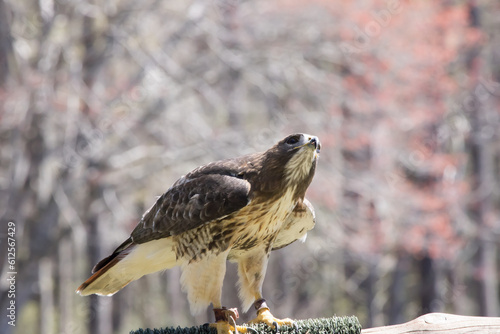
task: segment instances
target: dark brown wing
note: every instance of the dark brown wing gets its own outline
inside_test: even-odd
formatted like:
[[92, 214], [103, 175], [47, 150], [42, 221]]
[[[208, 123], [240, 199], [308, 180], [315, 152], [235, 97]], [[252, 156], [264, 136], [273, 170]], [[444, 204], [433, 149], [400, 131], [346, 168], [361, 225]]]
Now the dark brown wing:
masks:
[[171, 188], [157, 200], [155, 204], [146, 212], [139, 223], [128, 238], [109, 256], [100, 261], [92, 269], [93, 274], [113, 261], [118, 261], [132, 249], [135, 245], [181, 233], [215, 220], [221, 219], [241, 209], [249, 203], [251, 186], [247, 179], [254, 176], [261, 161], [262, 154], [253, 154], [238, 158], [209, 163], [196, 169], [177, 180]]
[[237, 175], [233, 176], [228, 171], [228, 175], [220, 174], [192, 173], [180, 179], [164, 194], [158, 200], [144, 216], [131, 234], [132, 241], [139, 244], [152, 240], [179, 234], [212, 221], [219, 220], [241, 209], [249, 203], [250, 183]]

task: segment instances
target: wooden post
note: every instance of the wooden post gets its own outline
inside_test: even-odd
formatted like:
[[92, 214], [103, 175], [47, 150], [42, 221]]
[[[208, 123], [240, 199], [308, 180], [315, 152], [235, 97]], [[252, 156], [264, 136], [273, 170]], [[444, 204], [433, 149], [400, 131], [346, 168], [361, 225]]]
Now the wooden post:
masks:
[[379, 333], [390, 334], [421, 333], [425, 333], [430, 334], [435, 333], [444, 334], [451, 333], [455, 334], [476, 332], [479, 333], [500, 333], [500, 317], [488, 317], [464, 316], [441, 313], [429, 313], [406, 323], [396, 325], [364, 329], [360, 332], [363, 334], [375, 334]]

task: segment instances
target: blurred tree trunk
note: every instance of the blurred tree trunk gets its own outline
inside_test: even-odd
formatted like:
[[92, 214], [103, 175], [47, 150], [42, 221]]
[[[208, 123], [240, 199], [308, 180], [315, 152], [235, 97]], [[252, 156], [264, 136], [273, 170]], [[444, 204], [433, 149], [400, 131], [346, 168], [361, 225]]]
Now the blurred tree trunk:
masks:
[[380, 310], [378, 309], [376, 301], [376, 295], [377, 293], [375, 285], [379, 278], [377, 272], [377, 265], [372, 263], [373, 264], [368, 264], [369, 268], [369, 272], [366, 280], [365, 287], [368, 309], [368, 314], [366, 326], [368, 327], [372, 327], [376, 324], [376, 320]]
[[422, 258], [417, 260], [420, 277], [419, 281], [420, 287], [420, 315], [435, 311], [434, 310], [434, 302], [436, 299], [436, 273], [434, 260], [426, 253]]
[[[82, 26], [81, 34], [82, 38], [81, 43], [84, 50], [81, 73], [82, 79], [85, 86], [84, 91], [81, 96], [81, 117], [86, 119], [92, 125], [94, 115], [88, 104], [96, 77], [104, 61], [104, 57], [107, 45], [105, 26], [95, 17], [85, 16], [82, 22]], [[91, 266], [95, 265], [103, 256], [101, 241], [107, 239], [100, 236], [99, 229], [99, 217], [93, 204], [102, 197], [103, 190], [101, 185], [98, 180], [102, 171], [102, 166], [98, 164], [93, 156], [88, 156], [86, 161], [87, 193], [86, 203], [84, 211], [86, 214], [84, 221], [87, 221], [88, 233], [87, 238], [88, 242], [87, 249], [89, 261]], [[111, 331], [110, 324], [105, 318], [105, 314], [110, 313], [111, 303], [106, 303], [95, 295], [90, 296], [88, 331], [90, 333], [106, 333]], [[76, 148], [83, 147], [91, 151], [96, 148], [91, 147], [93, 144], [86, 138], [77, 138]]]
[[[93, 196], [96, 192], [95, 185], [93, 186], [89, 185], [88, 195], [86, 208], [87, 216], [84, 220], [87, 222], [87, 239], [88, 241], [87, 246], [88, 258], [91, 266], [95, 265], [100, 260], [101, 254], [100, 249], [97, 219], [94, 214], [91, 214], [90, 207]], [[89, 312], [88, 333], [101, 333], [99, 330], [100, 312], [98, 312], [99, 308], [99, 297], [95, 295], [90, 295]]]
[[[224, 79], [221, 86], [222, 90], [221, 95], [223, 96], [223, 100], [227, 102], [227, 106], [229, 118], [228, 120], [231, 128], [236, 129], [241, 127], [243, 120], [239, 111], [241, 100], [238, 95], [241, 77], [241, 71], [239, 67], [243, 64], [234, 63], [228, 66], [224, 74]], [[220, 1], [217, 4], [221, 13], [223, 32], [219, 34], [225, 50], [232, 52], [238, 51], [240, 48], [237, 29], [236, 16], [238, 10], [239, 2], [234, 2]]]
[[55, 327], [54, 286], [53, 263], [51, 258], [45, 258], [40, 262], [39, 271], [40, 307], [40, 334], [51, 334], [55, 332]]
[[[487, 269], [484, 273], [487, 281], [484, 285], [485, 292], [488, 296], [487, 303], [487, 309], [485, 315], [498, 317], [500, 313], [500, 301], [499, 264], [500, 250], [498, 240], [498, 232], [492, 232], [500, 227], [497, 219], [498, 205], [500, 198], [498, 191], [498, 186], [500, 183], [499, 169], [500, 155], [499, 137], [498, 128], [493, 130], [491, 137], [487, 137], [482, 165], [485, 166], [483, 182], [489, 186], [491, 191], [487, 197], [484, 210], [484, 214], [486, 215], [482, 235], [486, 242], [484, 246], [484, 259]], [[500, 28], [500, 7], [498, 3], [494, 3], [491, 13], [492, 21], [489, 29], [484, 29], [488, 32], [491, 28], [490, 36], [494, 36], [491, 41], [490, 48], [488, 51], [489, 56], [488, 71], [492, 74], [492, 78], [496, 84], [494, 88], [490, 87], [487, 89], [489, 93], [485, 108], [487, 121], [492, 120], [498, 120], [499, 114], [497, 109], [500, 102], [500, 36], [498, 32]]]
[[74, 271], [73, 260], [75, 257], [72, 251], [72, 246], [70, 240], [64, 239], [59, 242], [58, 263], [58, 273], [59, 281], [57, 285], [58, 303], [58, 308], [59, 312], [58, 323], [59, 333], [70, 333], [71, 331], [70, 327], [72, 323], [73, 316], [72, 311], [73, 298], [76, 294], [74, 292], [75, 288], [73, 285], [72, 275]]
[[[84, 219], [87, 223], [87, 251], [88, 257], [91, 267], [104, 257], [102, 247], [103, 240], [107, 240], [107, 236], [101, 234], [99, 227], [99, 216], [95, 205], [103, 195], [103, 189], [102, 184], [98, 181], [100, 173], [97, 166], [89, 160], [87, 166], [87, 184], [88, 186], [86, 194], [87, 197], [85, 207], [86, 215]], [[110, 300], [96, 295], [90, 295], [88, 333], [110, 333], [112, 325], [108, 318], [111, 318], [111, 310], [112, 304]]]
[[[492, 232], [493, 222], [489, 219], [493, 209], [492, 197], [494, 177], [494, 166], [492, 144], [493, 133], [489, 137], [485, 132], [487, 125], [486, 111], [484, 111], [478, 106], [472, 110], [471, 114], [472, 134], [472, 139], [470, 144], [471, 160], [474, 182], [474, 196], [471, 211], [475, 220], [478, 224], [478, 265], [480, 292], [480, 314], [486, 316], [498, 316], [499, 312], [498, 297], [497, 262], [497, 249], [495, 236]], [[480, 102], [476, 99], [474, 104], [476, 105]]]
[[396, 324], [404, 322], [406, 318], [404, 313], [405, 309], [405, 305], [408, 297], [406, 291], [405, 278], [409, 270], [409, 260], [407, 252], [400, 251], [397, 255], [397, 262], [392, 274], [392, 283], [389, 289], [389, 305], [388, 324]]
[[[498, 283], [498, 253], [497, 238], [493, 232], [495, 222], [492, 218], [494, 206], [493, 198], [495, 179], [495, 163], [494, 159], [497, 136], [497, 129], [491, 129], [491, 120], [498, 118], [497, 111], [493, 111], [492, 93], [484, 83], [485, 79], [482, 75], [483, 67], [495, 74], [495, 64], [492, 72], [488, 65], [488, 62], [483, 59], [477, 47], [472, 47], [467, 58], [467, 69], [471, 77], [469, 96], [465, 108], [467, 109], [471, 130], [468, 150], [470, 158], [473, 191], [469, 211], [478, 227], [477, 239], [478, 249], [477, 256], [476, 279], [480, 288], [479, 305], [480, 314], [486, 316], [498, 316], [500, 309], [498, 298], [499, 294]], [[498, 6], [488, 3], [480, 4], [474, 1], [469, 1], [469, 22], [472, 27], [481, 27], [488, 34], [496, 35], [493, 28], [499, 24], [487, 22], [482, 15], [484, 13], [486, 17], [490, 11], [498, 12]], [[498, 17], [493, 16], [489, 20], [498, 21]]]
[[11, 71], [10, 67], [14, 65], [13, 63], [12, 44], [12, 37], [10, 31], [10, 21], [8, 15], [7, 7], [5, 4], [4, 0], [0, 0], [0, 87], [5, 85], [8, 77]]

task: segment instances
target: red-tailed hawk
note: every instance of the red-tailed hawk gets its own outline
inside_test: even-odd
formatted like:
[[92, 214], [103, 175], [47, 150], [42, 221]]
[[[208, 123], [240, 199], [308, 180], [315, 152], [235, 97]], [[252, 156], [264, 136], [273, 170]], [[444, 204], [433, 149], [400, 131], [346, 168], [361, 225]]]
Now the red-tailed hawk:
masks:
[[271, 326], [291, 323], [290, 319], [279, 320], [272, 316], [262, 295], [262, 286], [271, 250], [278, 249], [306, 236], [307, 231], [314, 227], [314, 209], [304, 196], [314, 174], [320, 150], [320, 142], [316, 136], [305, 134], [291, 134], [265, 152], [210, 163], [195, 169], [175, 182], [144, 215], [129, 237], [109, 256], [98, 263], [93, 269], [92, 274], [76, 291], [83, 296], [92, 294], [111, 295], [144, 275], [178, 266], [182, 268], [181, 282], [183, 289], [187, 294], [192, 313], [198, 313], [213, 304], [216, 321], [215, 325], [220, 333], [235, 330], [245, 331], [245, 327], [235, 328], [229, 325], [230, 315], [237, 317], [234, 309], [227, 309], [221, 305], [221, 293], [227, 260], [238, 263], [239, 285], [239, 295], [245, 311], [254, 305], [258, 315], [254, 322], [264, 322]]

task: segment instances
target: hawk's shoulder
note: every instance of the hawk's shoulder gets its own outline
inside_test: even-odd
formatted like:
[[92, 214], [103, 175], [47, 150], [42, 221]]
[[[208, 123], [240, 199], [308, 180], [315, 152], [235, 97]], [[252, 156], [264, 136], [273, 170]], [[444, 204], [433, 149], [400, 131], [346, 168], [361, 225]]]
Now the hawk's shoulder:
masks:
[[224, 175], [236, 177], [240, 179], [251, 180], [258, 172], [262, 168], [263, 157], [263, 153], [256, 153], [252, 154], [246, 155], [240, 157], [212, 162], [197, 168], [179, 179], [174, 185], [205, 175]]

